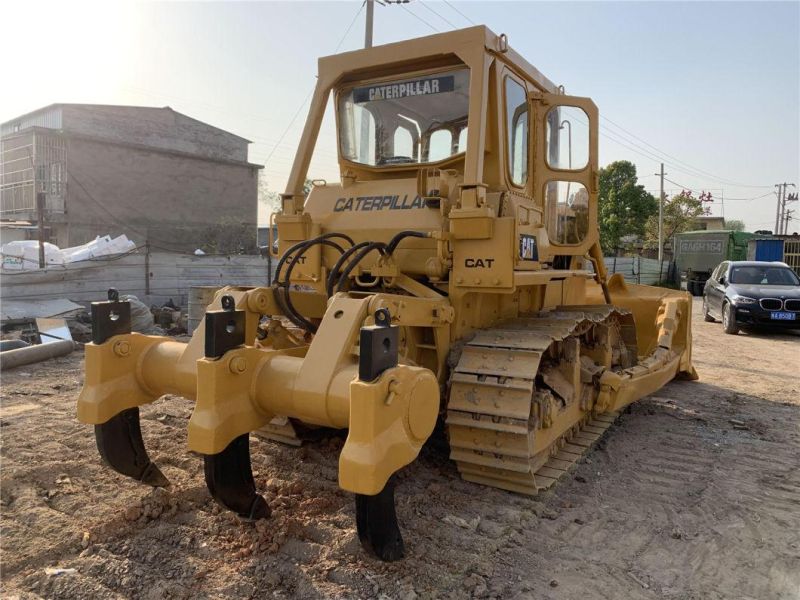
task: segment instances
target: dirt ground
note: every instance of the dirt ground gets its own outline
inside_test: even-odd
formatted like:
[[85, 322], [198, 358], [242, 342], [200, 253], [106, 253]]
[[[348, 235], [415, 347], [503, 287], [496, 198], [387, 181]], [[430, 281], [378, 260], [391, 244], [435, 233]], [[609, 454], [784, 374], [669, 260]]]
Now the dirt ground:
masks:
[[[721, 325], [704, 323], [695, 302], [695, 362], [700, 382], [674, 382], [626, 411], [566, 481], [535, 499], [461, 482], [440, 441], [427, 447], [420, 459], [401, 473], [396, 492], [408, 557], [400, 563], [382, 564], [366, 556], [356, 539], [353, 498], [336, 487], [336, 465], [342, 437], [333, 436], [297, 449], [255, 439], [251, 442], [256, 482], [273, 509], [273, 518], [253, 525], [218, 509], [205, 490], [201, 459], [185, 451], [190, 402], [170, 396], [142, 409], [142, 428], [151, 456], [173, 482], [170, 490], [150, 490], [102, 468], [90, 427], [75, 422], [74, 406], [82, 381], [82, 353], [3, 373], [0, 421], [2, 440], [1, 500], [2, 590], [3, 598], [226, 598], [230, 597], [463, 598], [753, 598], [800, 598], [800, 333], [723, 335]], [[53, 575], [52, 567], [71, 570]]]

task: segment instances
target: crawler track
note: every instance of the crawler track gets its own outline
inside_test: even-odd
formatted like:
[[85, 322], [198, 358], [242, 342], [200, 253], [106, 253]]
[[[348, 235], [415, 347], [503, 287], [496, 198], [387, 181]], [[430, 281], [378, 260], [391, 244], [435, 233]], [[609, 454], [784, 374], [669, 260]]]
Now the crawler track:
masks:
[[600, 437], [619, 414], [597, 410], [597, 377], [607, 368], [621, 370], [635, 364], [635, 329], [629, 312], [610, 306], [576, 306], [504, 322], [493, 328], [479, 331], [463, 348], [451, 376], [446, 421], [453, 459], [465, 480], [526, 494], [534, 494], [553, 485]]

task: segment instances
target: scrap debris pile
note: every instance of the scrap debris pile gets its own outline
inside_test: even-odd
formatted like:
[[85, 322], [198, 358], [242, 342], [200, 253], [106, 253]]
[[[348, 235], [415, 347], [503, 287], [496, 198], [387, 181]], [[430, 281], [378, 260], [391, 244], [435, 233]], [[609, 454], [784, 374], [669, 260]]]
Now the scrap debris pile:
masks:
[[[26, 302], [10, 301], [4, 303], [0, 328], [1, 351], [45, 343], [52, 340], [65, 339], [42, 331], [43, 321], [50, 327], [52, 321], [60, 321], [69, 333], [72, 340], [80, 344], [90, 342], [92, 336], [91, 317], [88, 308], [68, 300]], [[135, 296], [128, 295], [120, 297], [131, 303], [132, 331], [153, 335], [181, 336], [187, 333], [187, 312], [179, 307], [170, 299], [162, 305], [153, 305], [149, 307]]]

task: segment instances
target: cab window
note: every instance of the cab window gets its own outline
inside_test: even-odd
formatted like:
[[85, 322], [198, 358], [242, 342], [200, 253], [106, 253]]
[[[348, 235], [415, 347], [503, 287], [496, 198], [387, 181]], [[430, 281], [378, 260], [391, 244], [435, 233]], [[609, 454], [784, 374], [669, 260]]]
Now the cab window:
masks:
[[514, 185], [522, 186], [527, 182], [528, 168], [529, 124], [528, 105], [524, 86], [507, 76], [505, 82], [506, 118], [506, 128], [508, 155], [508, 168], [511, 181]]
[[469, 91], [470, 71], [462, 68], [423, 75], [360, 84], [355, 87], [340, 90], [338, 96], [339, 128], [339, 141], [342, 155], [346, 160], [376, 167], [443, 161], [464, 151], [465, 144], [454, 144], [454, 137], [468, 127]]

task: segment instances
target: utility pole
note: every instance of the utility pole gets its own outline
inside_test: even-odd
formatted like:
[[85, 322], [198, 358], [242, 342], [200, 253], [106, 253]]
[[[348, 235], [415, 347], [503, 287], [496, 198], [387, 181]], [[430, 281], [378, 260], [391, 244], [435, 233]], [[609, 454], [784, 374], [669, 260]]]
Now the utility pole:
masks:
[[370, 48], [373, 46], [373, 28], [374, 6], [374, 0], [366, 0], [366, 13], [365, 36], [365, 41], [364, 48]]
[[663, 262], [663, 215], [664, 193], [664, 164], [663, 161], [660, 165], [660, 185], [659, 208], [658, 236], [659, 240], [658, 249], [658, 258], [659, 262]]
[[776, 216], [775, 227], [773, 231], [775, 235], [780, 235], [780, 230], [781, 216], [783, 212], [782, 191], [782, 184], [774, 184], [777, 189], [776, 193], [777, 197]]
[[[39, 258], [39, 268], [43, 270], [46, 266], [46, 260], [44, 244], [45, 230], [45, 225], [44, 221], [46, 196], [45, 192], [36, 192], [35, 195], [36, 200], [37, 226]], [[35, 181], [34, 188], [35, 190], [37, 182]]]
[[782, 204], [781, 221], [779, 233], [783, 235], [788, 234], [789, 222], [792, 218], [791, 215], [794, 211], [788, 209], [787, 203], [796, 202], [798, 199], [797, 193], [787, 195], [787, 186], [796, 187], [795, 184], [790, 184], [784, 183], [783, 187]]

